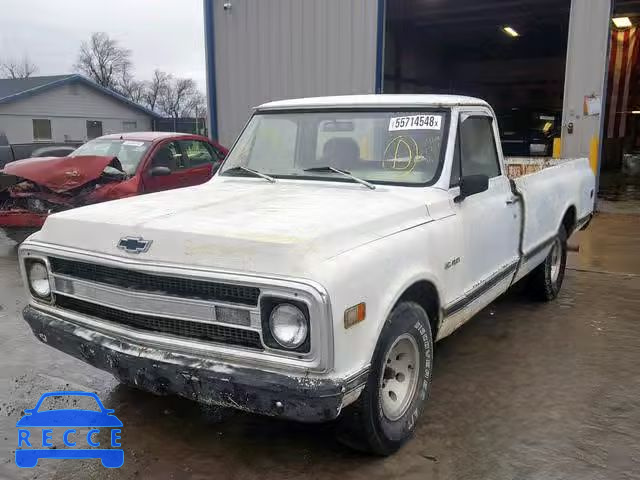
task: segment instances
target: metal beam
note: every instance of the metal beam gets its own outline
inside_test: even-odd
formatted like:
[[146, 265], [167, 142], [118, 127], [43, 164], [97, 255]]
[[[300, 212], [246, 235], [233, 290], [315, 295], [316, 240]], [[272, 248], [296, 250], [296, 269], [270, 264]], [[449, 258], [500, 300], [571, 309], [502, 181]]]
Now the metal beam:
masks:
[[217, 100], [216, 83], [215, 52], [214, 10], [214, 0], [203, 0], [203, 10], [205, 33], [205, 48], [206, 70], [207, 92], [207, 107], [208, 135], [210, 139], [217, 140], [218, 138]]

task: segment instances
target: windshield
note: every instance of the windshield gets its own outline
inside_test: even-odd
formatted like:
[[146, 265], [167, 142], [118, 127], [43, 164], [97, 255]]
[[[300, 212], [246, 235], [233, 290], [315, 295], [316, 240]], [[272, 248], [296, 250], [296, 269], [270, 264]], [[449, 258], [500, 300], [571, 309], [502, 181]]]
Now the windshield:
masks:
[[422, 185], [436, 182], [442, 160], [442, 146], [448, 115], [446, 111], [361, 111], [339, 112], [321, 111], [323, 112], [260, 113], [253, 116], [222, 167], [221, 175], [247, 175], [246, 171], [236, 167], [246, 167], [273, 177], [350, 181], [332, 171], [308, 171], [330, 167], [349, 172], [361, 179], [374, 183], [385, 183], [407, 185]]
[[72, 157], [92, 155], [103, 156], [114, 156], [118, 158], [125, 172], [130, 175], [134, 175], [140, 162], [151, 143], [146, 141], [120, 140], [116, 140], [96, 139], [88, 142], [81, 146], [68, 156]]

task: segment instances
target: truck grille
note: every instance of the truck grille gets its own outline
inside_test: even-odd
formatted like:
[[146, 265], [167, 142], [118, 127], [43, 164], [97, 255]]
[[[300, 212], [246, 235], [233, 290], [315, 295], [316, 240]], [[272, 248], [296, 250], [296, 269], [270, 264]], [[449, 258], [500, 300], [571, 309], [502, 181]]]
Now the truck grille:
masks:
[[50, 257], [49, 260], [53, 273], [72, 277], [98, 283], [144, 292], [186, 298], [214, 301], [221, 301], [254, 306], [258, 304], [260, 289], [253, 287], [227, 284], [177, 277], [173, 277], [149, 274], [120, 268]]
[[213, 324], [130, 313], [58, 294], [56, 298], [56, 306], [82, 314], [143, 330], [169, 334], [184, 337], [263, 350], [259, 332]]

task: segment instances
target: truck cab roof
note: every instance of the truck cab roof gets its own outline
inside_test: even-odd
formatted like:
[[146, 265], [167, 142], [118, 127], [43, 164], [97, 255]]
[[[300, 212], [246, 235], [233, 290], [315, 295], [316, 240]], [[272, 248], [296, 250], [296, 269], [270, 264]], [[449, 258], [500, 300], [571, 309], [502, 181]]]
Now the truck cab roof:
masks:
[[479, 106], [490, 107], [488, 103], [483, 100], [472, 97], [452, 95], [418, 94], [368, 94], [366, 95], [347, 95], [303, 98], [274, 101], [262, 104], [255, 109], [260, 111], [269, 110], [319, 109], [334, 108], [381, 108], [404, 107], [442, 107], [465, 106]]

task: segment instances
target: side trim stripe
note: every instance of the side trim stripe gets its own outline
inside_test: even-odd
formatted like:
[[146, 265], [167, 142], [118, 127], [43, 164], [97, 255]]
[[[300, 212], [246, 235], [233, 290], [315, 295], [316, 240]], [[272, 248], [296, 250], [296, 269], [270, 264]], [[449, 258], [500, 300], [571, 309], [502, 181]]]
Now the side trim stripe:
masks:
[[444, 317], [450, 316], [461, 310], [467, 306], [510, 275], [513, 274], [517, 267], [519, 261], [516, 261], [495, 274], [486, 281], [478, 286], [464, 297], [444, 309]]
[[524, 254], [524, 261], [528, 261], [533, 257], [537, 255], [547, 248], [550, 247], [556, 238], [556, 234], [550, 238], [542, 242], [528, 252], [528, 253]]
[[576, 225], [576, 230], [580, 229], [584, 229], [589, 224], [593, 217], [593, 213], [590, 213], [577, 220]]

